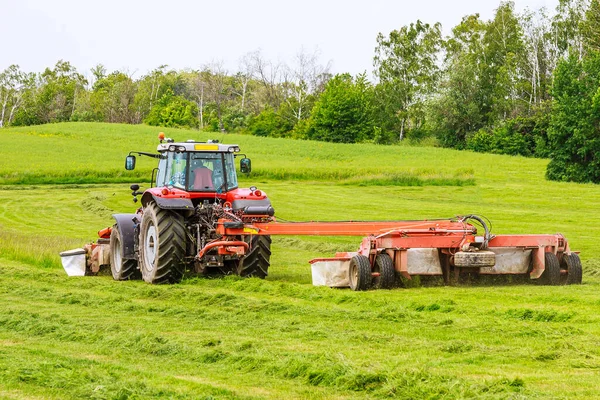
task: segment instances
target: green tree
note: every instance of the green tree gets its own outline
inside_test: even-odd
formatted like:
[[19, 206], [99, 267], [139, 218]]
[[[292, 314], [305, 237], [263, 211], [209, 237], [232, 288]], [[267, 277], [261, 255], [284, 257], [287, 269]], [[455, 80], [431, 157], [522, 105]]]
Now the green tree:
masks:
[[33, 87], [35, 80], [35, 74], [27, 74], [21, 71], [18, 65], [12, 65], [0, 73], [0, 128], [6, 126], [11, 125], [16, 114], [20, 109], [23, 104], [26, 94]]
[[440, 23], [430, 25], [419, 21], [393, 31], [387, 37], [380, 33], [377, 37], [377, 45], [374, 58], [375, 74], [379, 81], [377, 88], [378, 107], [380, 111], [380, 123], [385, 130], [391, 130], [397, 132], [400, 140], [404, 137], [405, 131], [411, 128], [418, 128], [424, 123], [424, 103], [427, 98], [435, 89], [440, 73], [437, 61], [442, 43]]
[[522, 76], [520, 72], [525, 58], [523, 36], [523, 31], [519, 20], [514, 11], [514, 3], [510, 1], [501, 2], [493, 19], [487, 24], [484, 38], [486, 67], [482, 76], [482, 89], [487, 90], [486, 99], [490, 105], [490, 112], [488, 119], [490, 124], [516, 116], [518, 104], [522, 94], [520, 90]]
[[[550, 97], [551, 76], [554, 68], [551, 56], [551, 46], [550, 42], [551, 32], [551, 25], [544, 9], [541, 9], [536, 12], [526, 11], [520, 17], [520, 21], [523, 31], [523, 36], [524, 50], [523, 55], [524, 59], [521, 64], [523, 79], [522, 89], [523, 91], [523, 100], [528, 102], [528, 112], [534, 112], [544, 102], [548, 101]], [[526, 80], [529, 84], [527, 85], [523, 84]]]
[[131, 77], [122, 72], [116, 71], [106, 76], [98, 76], [93, 86], [90, 103], [92, 110], [98, 120], [115, 123], [134, 123], [139, 122], [139, 118], [136, 114], [135, 105], [135, 98], [137, 91], [137, 86]]
[[446, 56], [442, 78], [437, 89], [437, 94], [429, 104], [429, 116], [430, 124], [443, 145], [449, 147], [464, 148], [467, 134], [480, 130], [486, 123], [486, 117], [490, 110], [490, 89], [483, 86], [483, 77], [487, 68], [485, 53], [485, 46], [483, 39], [488, 25], [480, 20], [478, 13], [464, 17], [459, 25], [453, 28], [451, 37], [445, 42]]
[[80, 74], [76, 70], [70, 63], [60, 60], [53, 69], [48, 68], [41, 74], [35, 76], [35, 82], [24, 98], [24, 103], [21, 109], [15, 116], [14, 125], [28, 125], [55, 122], [69, 121], [72, 117], [76, 107], [78, 96], [82, 95], [86, 90], [87, 80]]
[[580, 28], [584, 50], [597, 52], [600, 51], [600, 1], [596, 0], [592, 0], [586, 11], [584, 21], [581, 23]]
[[140, 123], [149, 113], [153, 107], [166, 93], [170, 91], [175, 95], [183, 95], [186, 87], [183, 77], [174, 70], [167, 70], [167, 65], [162, 65], [141, 78], [136, 83], [137, 88], [132, 106], [130, 108], [134, 111], [133, 123]]
[[590, 0], [559, 0], [555, 16], [552, 21], [552, 27], [549, 41], [552, 47], [551, 52], [555, 65], [562, 59], [566, 58], [570, 54], [575, 54], [581, 60], [584, 55], [584, 47], [581, 29], [581, 23], [585, 18], [586, 10], [588, 9]]
[[348, 74], [341, 74], [334, 77], [328, 82], [323, 93], [313, 108], [309, 124], [308, 135], [310, 139], [334, 142], [351, 143], [359, 142], [369, 139], [373, 136], [375, 128], [374, 120], [373, 89], [363, 73], [354, 79]]
[[552, 93], [555, 100], [548, 135], [551, 152], [551, 159], [546, 172], [547, 177], [552, 180], [600, 183], [600, 54], [594, 51], [579, 61], [579, 55], [575, 52], [566, 60], [559, 63], [554, 74], [554, 83]]

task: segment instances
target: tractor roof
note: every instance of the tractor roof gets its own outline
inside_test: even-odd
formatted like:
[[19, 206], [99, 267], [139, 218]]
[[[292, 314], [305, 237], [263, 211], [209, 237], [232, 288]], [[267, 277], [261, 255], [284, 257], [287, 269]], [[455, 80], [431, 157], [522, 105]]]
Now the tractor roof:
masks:
[[211, 141], [205, 142], [196, 142], [191, 140], [186, 142], [167, 142], [159, 144], [157, 148], [159, 152], [169, 151], [204, 152], [239, 152], [240, 150], [239, 146], [235, 144], [223, 144]]

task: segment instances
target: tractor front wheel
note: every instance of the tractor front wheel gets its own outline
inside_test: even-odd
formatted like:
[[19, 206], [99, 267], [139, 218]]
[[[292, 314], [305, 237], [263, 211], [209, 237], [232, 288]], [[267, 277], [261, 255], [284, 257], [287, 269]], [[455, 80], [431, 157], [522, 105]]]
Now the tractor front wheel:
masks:
[[149, 202], [144, 208], [140, 229], [139, 249], [140, 253], [140, 264], [143, 280], [151, 284], [164, 283], [175, 283], [181, 280], [185, 271], [186, 231], [183, 217], [176, 212], [162, 209], [153, 202]]

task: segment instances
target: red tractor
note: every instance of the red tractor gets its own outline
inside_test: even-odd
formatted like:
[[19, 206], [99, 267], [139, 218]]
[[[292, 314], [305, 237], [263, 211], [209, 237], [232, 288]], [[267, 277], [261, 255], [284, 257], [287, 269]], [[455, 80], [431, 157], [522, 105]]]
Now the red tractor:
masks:
[[[245, 224], [257, 222], [270, 222], [273, 218], [274, 210], [266, 194], [255, 187], [244, 189], [238, 187], [235, 162], [240, 150], [238, 146], [221, 144], [216, 141], [198, 142], [191, 140], [181, 143], [162, 137], [156, 153], [132, 152], [126, 157], [126, 170], [134, 170], [136, 161], [134, 154], [158, 158], [158, 166], [153, 170], [152, 181], [154, 186], [140, 193], [138, 185], [131, 185], [135, 202], [141, 194], [141, 206], [135, 214], [115, 214], [116, 223], [110, 232], [110, 265], [114, 279], [121, 280], [141, 278], [148, 283], [179, 282], [188, 267], [198, 273], [217, 273], [264, 278], [268, 273], [271, 241], [269, 236], [241, 235], [224, 239], [217, 232], [217, 220], [227, 218], [229, 228], [243, 228]], [[244, 156], [240, 160], [240, 172], [249, 174], [252, 162]]]
[[[239, 146], [221, 144], [215, 141], [201, 142], [189, 141], [181, 143], [159, 136], [161, 140], [157, 153], [131, 152], [126, 159], [126, 170], [133, 170], [136, 162], [135, 154], [156, 158], [159, 162], [152, 175], [153, 187], [140, 193], [138, 185], [131, 185], [135, 202], [141, 194], [141, 206], [135, 214], [115, 214], [116, 224], [99, 232], [100, 240], [84, 248], [62, 253], [64, 267], [69, 275], [95, 274], [103, 267], [110, 267], [114, 280], [141, 279], [150, 283], [179, 282], [187, 270], [202, 274], [234, 274], [264, 278], [269, 272], [271, 235], [364, 236], [358, 251], [338, 253], [334, 257], [311, 260], [313, 271], [321, 271], [326, 283], [330, 285], [348, 286], [355, 290], [394, 287], [399, 276], [409, 280], [414, 276], [442, 276], [446, 283], [456, 282], [461, 275], [518, 275], [550, 285], [582, 283], [582, 267], [578, 252], [572, 251], [565, 237], [560, 234], [542, 235], [493, 235], [484, 219], [474, 215], [445, 219], [414, 221], [276, 222], [270, 201], [265, 193], [255, 187], [239, 189], [234, 160], [239, 154]], [[240, 160], [240, 172], [250, 173], [251, 161], [244, 155]], [[336, 277], [336, 283], [328, 283], [327, 273]], [[473, 224], [479, 225], [484, 231], [481, 235]]]

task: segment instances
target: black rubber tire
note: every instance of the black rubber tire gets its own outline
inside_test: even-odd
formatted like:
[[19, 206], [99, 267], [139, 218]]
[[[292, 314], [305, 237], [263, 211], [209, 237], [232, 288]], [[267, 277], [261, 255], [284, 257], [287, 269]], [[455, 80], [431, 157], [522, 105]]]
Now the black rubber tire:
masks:
[[255, 277], [263, 279], [268, 275], [268, 271], [270, 264], [271, 248], [271, 238], [267, 235], [253, 235], [251, 236], [245, 236], [244, 239], [250, 246], [248, 252], [239, 262], [237, 266], [237, 275], [244, 277]]
[[567, 267], [567, 274], [566, 283], [567, 285], [576, 284], [582, 284], [582, 266], [581, 261], [577, 253], [572, 253], [569, 255], [563, 255], [563, 259]]
[[376, 256], [373, 272], [376, 272], [380, 274], [379, 276], [374, 276], [372, 279], [372, 287], [376, 289], [389, 289], [393, 287], [395, 283], [395, 271], [391, 257], [386, 253], [381, 253]]
[[352, 290], [357, 291], [364, 291], [369, 289], [371, 285], [372, 281], [372, 271], [369, 259], [368, 257], [361, 255], [357, 255], [351, 258], [349, 268], [349, 276], [350, 286]]
[[112, 228], [110, 239], [110, 262], [111, 272], [114, 280], [132, 280], [141, 278], [137, 260], [133, 259], [122, 259], [123, 251], [123, 247], [121, 239], [121, 235], [116, 224]]
[[175, 283], [181, 280], [185, 271], [185, 258], [187, 236], [183, 216], [173, 211], [161, 209], [154, 202], [150, 202], [145, 206], [140, 226], [140, 239], [139, 243], [140, 261], [140, 267], [143, 280], [151, 284], [166, 283]]
[[545, 285], [558, 285], [560, 282], [560, 263], [558, 258], [555, 254], [550, 252], [545, 252], [545, 269], [539, 279], [539, 283]]

